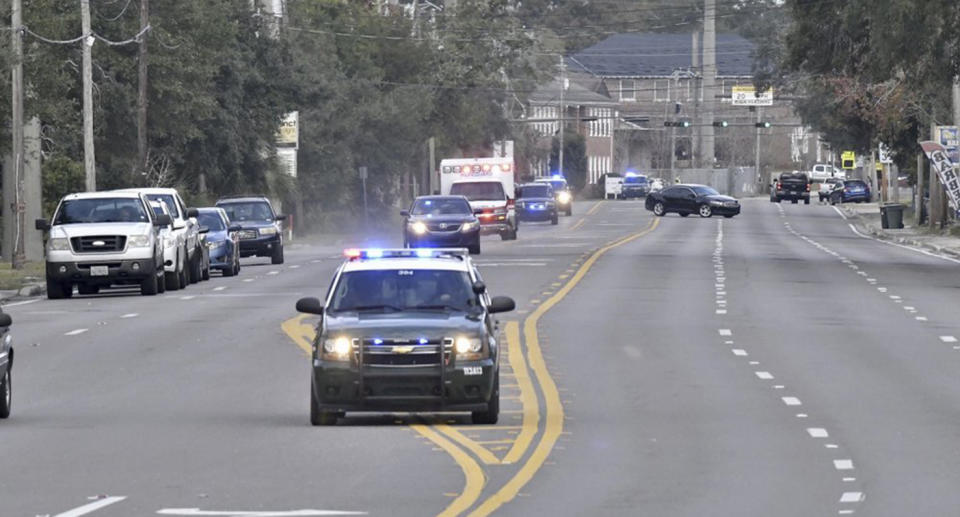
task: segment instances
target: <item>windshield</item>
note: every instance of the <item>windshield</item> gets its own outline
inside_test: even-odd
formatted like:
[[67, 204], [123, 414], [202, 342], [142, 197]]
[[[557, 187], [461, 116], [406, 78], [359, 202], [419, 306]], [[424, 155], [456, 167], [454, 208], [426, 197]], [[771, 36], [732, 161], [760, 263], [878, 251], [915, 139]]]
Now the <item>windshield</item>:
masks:
[[865, 188], [868, 186], [862, 181], [858, 180], [855, 180], [851, 181], [847, 181], [844, 186], [850, 187]]
[[567, 189], [567, 183], [563, 180], [538, 180], [538, 182], [546, 183], [550, 185], [554, 191], [561, 191]]
[[181, 217], [177, 203], [173, 195], [167, 194], [148, 194], [147, 198], [153, 201], [163, 202], [166, 206], [171, 217], [175, 219], [180, 219]]
[[65, 224], [97, 223], [108, 222], [149, 222], [149, 218], [140, 199], [136, 198], [94, 198], [63, 201], [54, 220], [54, 225]]
[[470, 183], [457, 183], [452, 186], [450, 194], [463, 196], [472, 201], [499, 201], [507, 199], [502, 184], [498, 182], [472, 182]]
[[647, 177], [643, 176], [627, 176], [623, 179], [625, 184], [644, 184], [648, 183]]
[[458, 198], [435, 198], [431, 199], [419, 199], [415, 201], [410, 214], [415, 215], [438, 216], [449, 215], [468, 215], [473, 213], [470, 206], [465, 200]]
[[719, 192], [712, 188], [707, 186], [693, 186], [692, 189], [699, 195], [719, 195]]
[[452, 310], [462, 312], [471, 311], [479, 307], [479, 299], [473, 292], [469, 275], [465, 272], [444, 270], [395, 270], [359, 271], [349, 272], [342, 275], [334, 292], [330, 311], [394, 311], [417, 310]]
[[226, 228], [220, 215], [216, 213], [200, 213], [198, 217], [198, 222], [200, 226], [205, 226], [212, 232], [224, 231]]
[[534, 185], [530, 186], [525, 186], [518, 188], [517, 197], [520, 198], [544, 198], [551, 197], [552, 193], [550, 187], [546, 185]]
[[275, 217], [269, 204], [262, 201], [257, 201], [253, 202], [246, 202], [224, 203], [217, 206], [224, 209], [227, 214], [230, 221], [274, 221]]

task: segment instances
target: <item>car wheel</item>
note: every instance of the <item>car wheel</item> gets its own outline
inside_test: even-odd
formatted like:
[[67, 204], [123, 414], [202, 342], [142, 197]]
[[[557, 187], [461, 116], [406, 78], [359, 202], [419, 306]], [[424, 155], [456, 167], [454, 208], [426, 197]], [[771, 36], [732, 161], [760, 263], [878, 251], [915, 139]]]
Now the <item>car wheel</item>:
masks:
[[157, 277], [158, 289], [158, 293], [161, 294], [166, 292], [166, 281], [165, 274], [162, 269], [158, 273]]
[[700, 217], [704, 218], [708, 218], [712, 216], [712, 208], [709, 204], [704, 204], [699, 207], [698, 214], [699, 212]]
[[481, 246], [478, 238], [477, 242], [469, 246], [469, 253], [472, 255], [480, 255], [481, 253]]
[[554, 213], [551, 220], [551, 225], [557, 225], [558, 223], [558, 213]]
[[47, 280], [47, 295], [48, 299], [59, 299], [68, 298], [67, 291], [72, 292], [72, 285], [59, 283], [55, 281]]
[[190, 264], [190, 279], [191, 283], [199, 283], [202, 279], [202, 258], [200, 250], [195, 250], [195, 256], [194, 260]]
[[152, 296], [157, 294], [158, 290], [158, 280], [156, 275], [152, 275], [142, 281], [141, 282], [140, 287], [141, 291], [141, 295], [148, 296]]
[[310, 407], [310, 421], [313, 426], [328, 426], [335, 425], [339, 415], [335, 412], [324, 411], [319, 408], [319, 404], [316, 398], [313, 388], [311, 386]]
[[807, 205], [811, 204], [810, 203], [810, 199], [809, 198], [805, 198], [804, 200], [804, 204]]
[[471, 415], [472, 424], [482, 424], [491, 425], [497, 423], [499, 414], [499, 376], [497, 376], [494, 382], [493, 391], [489, 402], [488, 403], [486, 411], [474, 411]]
[[202, 278], [205, 282], [206, 281], [210, 280], [210, 270], [209, 263], [205, 263], [202, 272]]
[[284, 264], [284, 257], [283, 246], [281, 245], [275, 248], [271, 256], [271, 263], [275, 265]]
[[10, 364], [8, 362], [8, 366], [0, 382], [0, 419], [5, 419], [9, 417], [12, 409], [12, 376]]
[[656, 216], [661, 217], [665, 215], [665, 207], [663, 203], [659, 201], [654, 204], [653, 208], [653, 212]]
[[567, 217], [572, 216], [572, 205], [566, 209], [565, 214]]
[[78, 284], [78, 293], [82, 295], [94, 295], [99, 293], [99, 286], [94, 285]]
[[189, 285], [190, 281], [190, 271], [187, 262], [187, 256], [185, 248], [180, 256], [181, 256], [182, 260], [179, 273], [178, 273], [180, 282], [179, 282], [181, 290], [185, 288]]

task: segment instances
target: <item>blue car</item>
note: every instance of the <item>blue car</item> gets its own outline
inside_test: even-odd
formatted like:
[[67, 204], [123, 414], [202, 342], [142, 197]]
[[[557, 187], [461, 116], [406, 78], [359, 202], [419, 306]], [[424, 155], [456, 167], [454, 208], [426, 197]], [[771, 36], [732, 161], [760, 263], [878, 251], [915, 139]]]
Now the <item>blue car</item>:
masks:
[[836, 184], [830, 194], [830, 203], [834, 205], [841, 203], [855, 202], [858, 203], [869, 202], [871, 199], [871, 192], [869, 187], [863, 180], [845, 180]]
[[208, 230], [205, 236], [205, 243], [209, 251], [210, 259], [210, 270], [220, 270], [224, 276], [234, 276], [240, 272], [240, 254], [238, 233], [241, 229], [240, 225], [231, 224], [225, 211], [218, 207], [198, 208], [198, 222], [201, 228]]

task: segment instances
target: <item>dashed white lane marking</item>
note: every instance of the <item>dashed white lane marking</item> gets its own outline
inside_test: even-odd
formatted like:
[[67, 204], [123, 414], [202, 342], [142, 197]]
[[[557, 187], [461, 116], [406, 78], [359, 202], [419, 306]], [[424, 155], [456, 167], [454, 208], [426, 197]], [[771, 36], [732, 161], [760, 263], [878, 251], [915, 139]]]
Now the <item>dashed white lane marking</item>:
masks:
[[293, 265], [289, 266], [289, 269], [298, 269], [302, 266], [298, 265]]
[[787, 405], [790, 406], [798, 406], [802, 405], [802, 403], [798, 398], [794, 397], [782, 397], [782, 401]]
[[800, 418], [807, 418], [808, 416], [807, 414], [803, 413], [799, 413], [795, 415], [797, 416], [795, 417]]
[[749, 364], [753, 366], [759, 365], [760, 364], [759, 361], [750, 361]]
[[839, 510], [838, 513], [840, 515], [849, 515], [854, 513], [854, 510], [849, 509], [845, 509], [843, 510]]
[[823, 445], [828, 449], [837, 449], [838, 447], [838, 445], [830, 443]]
[[843, 477], [842, 480], [844, 482], [855, 482], [857, 478], [853, 477]]
[[718, 315], [723, 315], [727, 314], [727, 310], [723, 309], [718, 309], [714, 312]]
[[901, 298], [900, 296], [896, 295], [891, 295], [888, 297], [892, 300], [900, 300]]
[[748, 354], [745, 350], [739, 349], [734, 349], [733, 348], [732, 353], [737, 356], [747, 356]]
[[754, 373], [759, 379], [764, 380], [771, 380], [775, 377], [772, 374], [766, 371], [758, 371]]
[[275, 275], [279, 274], [279, 271], [273, 270], [275, 271], [270, 271], [265, 274], [269, 275]]
[[957, 342], [957, 338], [953, 336], [940, 336], [940, 340], [945, 343], [953, 343]]
[[126, 319], [135, 318], [139, 316], [139, 314], [137, 313], [129, 313], [121, 316], [122, 319]]
[[854, 468], [852, 460], [848, 459], [842, 459], [838, 460], [833, 460], [834, 465], [837, 470], [853, 470]]
[[918, 321], [928, 321], [928, 319], [926, 317], [922, 316], [917, 316], [914, 318]]
[[84, 328], [79, 328], [81, 329], [76, 329], [68, 332], [63, 335], [68, 336], [74, 336], [82, 334], [86, 332], [90, 329]]
[[119, 502], [127, 498], [123, 496], [113, 496], [111, 497], [105, 497], [96, 501], [53, 516], [56, 517], [78, 517], [89, 514], [102, 508]]
[[882, 293], [886, 293], [888, 289], [885, 287], [878, 287], [877, 290]]
[[839, 503], [852, 503], [861, 502], [863, 499], [863, 492], [846, 492], [842, 494]]
[[779, 390], [785, 389], [785, 386], [783, 385], [774, 385], [773, 388]]
[[227, 286], [219, 286], [215, 288], [212, 290], [218, 292], [227, 289]]
[[720, 336], [730, 336], [732, 335], [732, 331], [729, 329], [719, 329], [718, 331]]
[[734, 344], [734, 341], [730, 340], [728, 340], [723, 344], [730, 345]]
[[248, 279], [244, 279], [243, 282], [248, 283], [252, 282], [255, 280], [251, 278], [246, 278]]
[[907, 311], [911, 311], [911, 312], [916, 310], [915, 307], [911, 306], [904, 306], [903, 309]]
[[813, 438], [826, 438], [829, 436], [827, 431], [823, 428], [808, 428], [807, 431], [809, 435]]
[[185, 300], [185, 301], [194, 299], [197, 296], [193, 295], [187, 295], [189, 296], [184, 296], [180, 297], [181, 300]]

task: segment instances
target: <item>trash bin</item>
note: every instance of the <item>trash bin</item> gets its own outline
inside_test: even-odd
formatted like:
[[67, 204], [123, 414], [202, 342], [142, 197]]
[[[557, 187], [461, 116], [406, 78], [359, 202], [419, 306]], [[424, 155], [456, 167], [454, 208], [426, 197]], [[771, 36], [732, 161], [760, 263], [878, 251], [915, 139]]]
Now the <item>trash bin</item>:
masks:
[[897, 203], [888, 203], [880, 206], [881, 216], [881, 225], [883, 229], [903, 229], [903, 213], [905, 205]]

